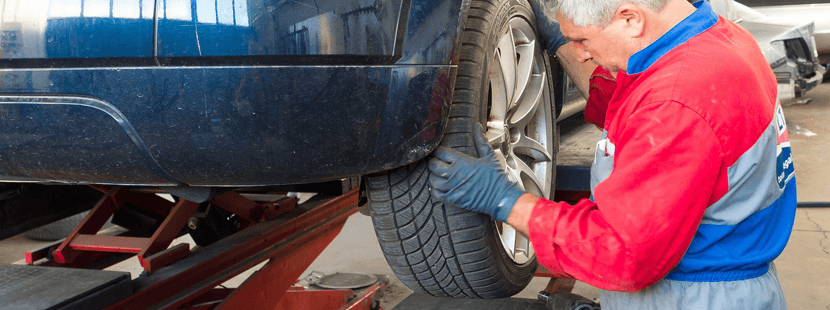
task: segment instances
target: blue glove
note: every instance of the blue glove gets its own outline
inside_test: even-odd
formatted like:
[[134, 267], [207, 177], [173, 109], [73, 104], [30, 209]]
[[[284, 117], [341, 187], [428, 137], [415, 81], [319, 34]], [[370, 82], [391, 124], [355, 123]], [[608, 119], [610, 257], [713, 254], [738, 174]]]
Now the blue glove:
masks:
[[473, 211], [489, 214], [497, 221], [506, 222], [507, 218], [515, 203], [524, 192], [517, 184], [510, 181], [498, 161], [493, 151], [480, 131], [476, 129], [474, 135], [475, 146], [481, 158], [475, 158], [447, 147], [438, 147], [429, 163], [431, 192], [435, 198], [448, 204]]
[[543, 47], [547, 50], [549, 55], [555, 55], [556, 51], [563, 45], [569, 42], [561, 33], [560, 26], [556, 20], [555, 16], [547, 16], [551, 13], [546, 13], [545, 2], [550, 2], [550, 0], [528, 0], [530, 4], [537, 21], [537, 30], [542, 41]]

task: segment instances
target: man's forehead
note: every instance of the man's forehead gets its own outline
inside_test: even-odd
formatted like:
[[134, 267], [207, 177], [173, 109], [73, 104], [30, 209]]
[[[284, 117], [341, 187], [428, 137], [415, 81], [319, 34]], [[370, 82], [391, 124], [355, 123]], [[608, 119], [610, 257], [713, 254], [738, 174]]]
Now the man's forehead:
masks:
[[578, 26], [571, 20], [565, 17], [558, 13], [556, 17], [560, 25], [560, 30], [565, 37], [569, 40], [573, 41], [576, 39], [580, 39], [586, 29], [583, 27]]

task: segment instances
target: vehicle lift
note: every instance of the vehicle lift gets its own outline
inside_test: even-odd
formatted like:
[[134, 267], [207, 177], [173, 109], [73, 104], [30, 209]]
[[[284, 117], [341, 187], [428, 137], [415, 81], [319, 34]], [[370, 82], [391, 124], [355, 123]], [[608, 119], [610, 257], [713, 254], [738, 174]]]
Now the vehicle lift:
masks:
[[[322, 289], [295, 285], [306, 269], [340, 232], [348, 217], [358, 212], [360, 199], [357, 178], [342, 180], [342, 190], [335, 194], [320, 194], [301, 204], [294, 198], [283, 196], [277, 201], [259, 201], [234, 190], [212, 196], [210, 203], [239, 217], [239, 231], [206, 246], [191, 249], [187, 243], [170, 246], [174, 239], [183, 234], [185, 225], [196, 226], [199, 220], [192, 216], [201, 204], [180, 198], [174, 203], [155, 194], [162, 190], [141, 190], [129, 187], [97, 185], [91, 186], [105, 194], [67, 238], [25, 254], [25, 264], [0, 265], [0, 309], [183, 309], [194, 310], [223, 309], [340, 309], [344, 310], [381, 309], [379, 299], [386, 285], [384, 279], [358, 289]], [[547, 288], [538, 295], [541, 301], [515, 298], [487, 300], [440, 298], [412, 294], [394, 309], [466, 309], [483, 308], [598, 310], [600, 305], [570, 292], [576, 282], [572, 279], [556, 278], [541, 266], [535, 276], [552, 278]], [[590, 177], [585, 167], [558, 166], [556, 199], [573, 200], [586, 196]], [[122, 208], [141, 209], [139, 213], [164, 218], [149, 237], [117, 226], [102, 230], [109, 217]], [[128, 272], [102, 270], [134, 256], [138, 257], [144, 272], [134, 280]], [[266, 263], [236, 288], [225, 288], [222, 283], [262, 263]]]

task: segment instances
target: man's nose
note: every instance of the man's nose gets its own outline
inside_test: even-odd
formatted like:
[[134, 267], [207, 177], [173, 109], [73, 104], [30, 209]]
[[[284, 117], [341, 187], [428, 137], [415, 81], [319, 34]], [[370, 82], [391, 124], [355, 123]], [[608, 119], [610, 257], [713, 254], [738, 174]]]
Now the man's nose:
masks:
[[577, 51], [577, 56], [579, 61], [583, 63], [588, 61], [592, 59], [592, 58], [591, 54], [587, 51], [583, 49]]
[[576, 56], [576, 59], [582, 63], [583, 63], [593, 58], [582, 43], [577, 41], [578, 42], [574, 42], [573, 49], [574, 52]]

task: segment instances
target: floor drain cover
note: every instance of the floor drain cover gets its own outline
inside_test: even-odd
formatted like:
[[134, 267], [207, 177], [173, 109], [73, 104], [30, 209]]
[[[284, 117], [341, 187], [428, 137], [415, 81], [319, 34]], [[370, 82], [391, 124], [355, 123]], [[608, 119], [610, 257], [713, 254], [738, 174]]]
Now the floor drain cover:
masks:
[[376, 276], [367, 274], [347, 273], [337, 273], [325, 276], [319, 279], [314, 285], [327, 289], [356, 289], [366, 287], [374, 284], [379, 280]]

